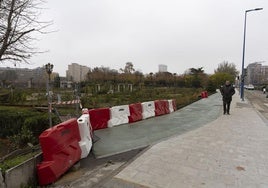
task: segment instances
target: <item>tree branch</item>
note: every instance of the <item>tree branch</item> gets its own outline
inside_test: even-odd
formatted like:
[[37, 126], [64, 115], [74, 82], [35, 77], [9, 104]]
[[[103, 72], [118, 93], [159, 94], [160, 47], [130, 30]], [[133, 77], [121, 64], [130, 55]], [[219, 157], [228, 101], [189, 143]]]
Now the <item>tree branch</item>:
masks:
[[38, 39], [34, 37], [31, 33], [35, 32], [39, 34], [46, 34], [50, 32], [43, 31], [53, 23], [51, 22], [41, 22], [37, 19], [40, 15], [41, 8], [39, 6], [43, 4], [43, 0], [0, 0], [0, 62], [8, 60], [17, 61], [22, 62], [20, 61], [28, 62], [28, 59], [34, 54], [41, 53], [43, 52], [37, 52], [36, 48], [31, 44]]

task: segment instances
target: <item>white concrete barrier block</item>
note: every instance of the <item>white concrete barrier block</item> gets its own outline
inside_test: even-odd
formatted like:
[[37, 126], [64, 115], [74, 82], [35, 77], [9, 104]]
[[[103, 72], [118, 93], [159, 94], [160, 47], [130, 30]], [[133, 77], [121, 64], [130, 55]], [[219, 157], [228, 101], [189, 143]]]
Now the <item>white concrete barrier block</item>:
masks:
[[143, 119], [148, 119], [146, 118], [154, 117], [155, 115], [155, 106], [154, 101], [150, 101], [141, 103], [142, 105], [142, 113]]
[[89, 118], [89, 114], [84, 114], [78, 118], [77, 122], [78, 122], [80, 136], [81, 138], [81, 142], [80, 140], [79, 145], [81, 149], [82, 153], [81, 154], [81, 159], [87, 157], [92, 147], [92, 145], [91, 130], [92, 130]]
[[122, 105], [120, 106], [115, 106], [110, 108], [110, 120], [108, 122], [108, 127], [112, 127], [123, 124], [127, 124], [129, 121], [128, 116], [130, 116], [129, 105]]
[[173, 100], [169, 99], [171, 100], [168, 100], [169, 108], [170, 113], [174, 112]]

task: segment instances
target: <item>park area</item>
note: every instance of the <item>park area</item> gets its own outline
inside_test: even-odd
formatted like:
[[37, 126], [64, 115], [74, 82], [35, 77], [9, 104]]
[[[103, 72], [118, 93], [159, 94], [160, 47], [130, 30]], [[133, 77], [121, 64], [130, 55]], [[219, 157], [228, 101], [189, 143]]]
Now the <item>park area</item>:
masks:
[[[38, 137], [41, 133], [49, 127], [49, 123], [47, 105], [47, 100], [45, 96], [45, 92], [38, 93], [38, 96], [44, 96], [38, 98], [38, 101], [28, 96], [37, 95], [35, 91], [22, 91], [13, 91], [13, 97], [17, 95], [26, 97], [20, 97], [10, 104], [3, 104], [4, 102], [9, 101], [4, 98], [10, 98], [10, 96], [4, 95], [0, 96], [2, 100], [2, 105], [0, 108], [0, 130], [0, 156], [1, 158], [8, 154], [20, 149], [27, 148], [31, 146], [35, 146], [39, 144]], [[152, 88], [128, 92], [121, 92], [110, 94], [105, 93], [85, 94], [81, 97], [81, 105], [77, 111], [77, 104], [63, 105], [54, 105], [53, 108], [52, 121], [54, 125], [73, 117], [79, 117], [81, 114], [81, 107], [91, 109], [96, 108], [109, 107], [119, 105], [125, 105], [140, 102], [142, 102], [163, 99], [175, 99], [177, 108], [180, 108], [198, 100], [203, 89], [187, 88], [161, 88]], [[62, 94], [62, 98], [68, 100], [72, 98], [70, 91], [60, 91], [56, 91]], [[30, 99], [32, 100], [25, 100]]]

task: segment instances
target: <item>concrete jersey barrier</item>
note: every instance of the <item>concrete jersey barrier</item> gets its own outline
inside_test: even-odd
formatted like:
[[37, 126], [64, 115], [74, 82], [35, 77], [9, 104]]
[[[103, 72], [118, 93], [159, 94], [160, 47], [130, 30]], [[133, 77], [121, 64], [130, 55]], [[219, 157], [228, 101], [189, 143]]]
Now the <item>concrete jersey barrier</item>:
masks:
[[129, 123], [130, 123], [142, 120], [142, 107], [141, 103], [136, 103], [134, 104], [130, 104], [129, 107], [130, 114], [128, 118], [129, 118]]
[[155, 115], [155, 106], [154, 101], [150, 101], [141, 103], [142, 105], [142, 113], [143, 119], [148, 119], [146, 118], [154, 117]]
[[78, 126], [81, 139], [81, 142], [80, 140], [79, 144], [81, 151], [81, 159], [87, 157], [92, 147], [92, 139], [91, 134], [92, 130], [89, 119], [89, 114], [84, 114], [76, 121], [78, 122]]
[[43, 186], [54, 182], [71, 167], [71, 166], [81, 159], [81, 150], [79, 145], [80, 137], [78, 127], [77, 120], [78, 119], [74, 118], [59, 124], [45, 131], [39, 136], [39, 140], [43, 154], [43, 161], [37, 165], [37, 170], [39, 185]]
[[110, 108], [110, 120], [108, 122], [108, 127], [112, 127], [117, 126], [123, 124], [127, 124], [129, 121], [128, 117], [130, 116], [129, 106], [127, 105], [122, 105], [120, 106], [115, 106]]

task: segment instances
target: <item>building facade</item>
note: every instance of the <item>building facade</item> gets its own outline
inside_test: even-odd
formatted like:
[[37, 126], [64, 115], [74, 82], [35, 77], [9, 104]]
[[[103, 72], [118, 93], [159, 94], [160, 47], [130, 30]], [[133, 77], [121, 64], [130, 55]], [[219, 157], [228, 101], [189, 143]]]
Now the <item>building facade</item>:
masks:
[[86, 79], [87, 73], [89, 72], [90, 68], [86, 66], [80, 65], [76, 63], [71, 63], [73, 64], [68, 65], [68, 70], [66, 72], [66, 77], [68, 81], [77, 82], [85, 81]]
[[250, 85], [248, 84], [257, 85], [267, 85], [268, 83], [268, 66], [264, 66], [259, 62], [254, 62], [256, 63], [252, 63], [247, 66], [246, 71], [245, 84]]
[[161, 64], [159, 64], [159, 72], [168, 72], [167, 69], [167, 65]]
[[7, 67], [3, 68], [0, 68], [0, 79], [1, 85], [2, 87], [6, 87], [10, 85], [18, 86], [27, 88], [36, 87], [43, 87], [46, 85], [47, 79], [47, 75], [46, 71], [44, 67], [39, 67], [34, 69], [22, 68], [14, 68]]

